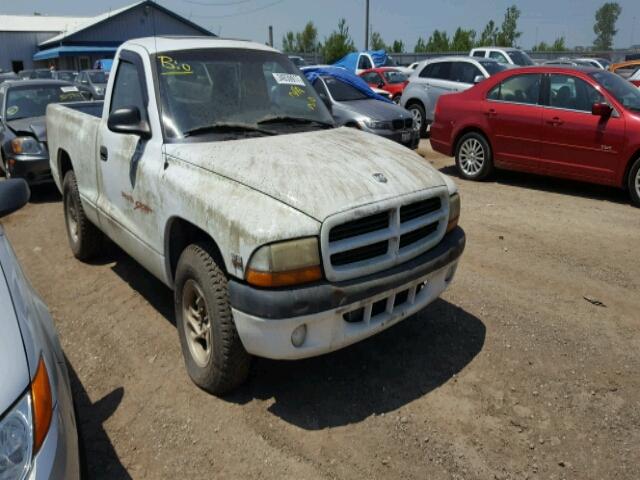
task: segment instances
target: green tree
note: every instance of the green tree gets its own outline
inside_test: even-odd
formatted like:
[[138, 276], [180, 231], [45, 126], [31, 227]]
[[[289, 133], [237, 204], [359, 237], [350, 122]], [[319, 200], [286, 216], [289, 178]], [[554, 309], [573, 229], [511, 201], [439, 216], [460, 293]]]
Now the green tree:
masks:
[[297, 47], [294, 32], [290, 31], [283, 36], [282, 44], [282, 48], [283, 52], [288, 53], [297, 53]]
[[621, 6], [616, 2], [607, 2], [598, 9], [595, 15], [596, 22], [594, 26], [594, 33], [596, 34], [596, 38], [594, 42], [594, 49], [603, 51], [612, 49], [614, 36], [617, 34], [616, 23], [622, 11]]
[[303, 31], [296, 34], [296, 41], [297, 51], [305, 53], [311, 53], [315, 52], [318, 47], [318, 33], [317, 29], [314, 24], [310, 20], [306, 25]]
[[448, 36], [446, 31], [440, 31], [436, 29], [430, 37], [426, 45], [426, 52], [446, 52], [450, 50], [450, 44]]
[[497, 37], [499, 45], [505, 47], [515, 47], [517, 40], [521, 37], [522, 33], [517, 30], [517, 25], [521, 12], [514, 4], [505, 11], [503, 23]]
[[454, 34], [452, 41], [451, 40], [450, 50], [458, 52], [466, 52], [470, 51], [473, 47], [475, 43], [476, 33], [474, 29], [466, 30], [458, 27]]
[[551, 50], [557, 52], [562, 52], [568, 50], [566, 46], [565, 39], [563, 36], [562, 37], [558, 37], [554, 42], [551, 47]]
[[546, 42], [542, 41], [538, 44], [533, 46], [532, 49], [533, 52], [545, 52], [550, 51], [550, 47], [549, 46]]
[[404, 44], [402, 40], [394, 40], [391, 49], [393, 53], [404, 53], [405, 49], [405, 48]]
[[492, 46], [496, 45], [499, 32], [494, 21], [490, 20], [483, 31], [479, 40], [477, 44], [478, 47], [488, 46]]
[[332, 33], [325, 41], [323, 51], [325, 61], [330, 64], [338, 60], [347, 54], [356, 50], [353, 40], [350, 35], [349, 28], [346, 23], [346, 19], [342, 18], [338, 24], [338, 30], [332, 32]]
[[426, 43], [424, 39], [425, 38], [419, 37], [414, 48], [414, 52], [417, 53], [424, 53], [427, 51], [426, 47]]
[[385, 43], [380, 33], [378, 32], [372, 32], [370, 40], [370, 46], [372, 50], [387, 50], [388, 48]]

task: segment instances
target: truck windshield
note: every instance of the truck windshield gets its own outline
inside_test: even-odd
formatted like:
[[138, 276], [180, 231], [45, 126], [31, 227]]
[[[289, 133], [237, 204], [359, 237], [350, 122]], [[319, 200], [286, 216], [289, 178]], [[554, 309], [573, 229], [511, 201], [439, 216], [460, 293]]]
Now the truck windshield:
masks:
[[626, 108], [634, 112], [640, 112], [640, 90], [631, 83], [616, 74], [605, 71], [598, 71], [596, 72], [590, 73], [590, 76], [596, 80], [603, 87], [621, 104]]
[[291, 128], [304, 129], [333, 125], [332, 117], [314, 89], [286, 56], [275, 52], [243, 49], [203, 49], [195, 50], [174, 51], [156, 54], [156, 62], [163, 122], [166, 138], [181, 139], [199, 134], [229, 134], [229, 125], [236, 125], [238, 132], [258, 131], [259, 126], [269, 123], [273, 133], [289, 132]]
[[8, 89], [5, 111], [5, 119], [8, 121], [26, 118], [44, 116], [46, 112], [46, 108], [48, 104], [53, 103], [80, 101], [85, 100], [77, 87], [70, 85], [37, 85], [12, 88]]
[[519, 50], [514, 50], [506, 52], [507, 53], [515, 65], [522, 66], [531, 66], [535, 64], [530, 57], [524, 52]]

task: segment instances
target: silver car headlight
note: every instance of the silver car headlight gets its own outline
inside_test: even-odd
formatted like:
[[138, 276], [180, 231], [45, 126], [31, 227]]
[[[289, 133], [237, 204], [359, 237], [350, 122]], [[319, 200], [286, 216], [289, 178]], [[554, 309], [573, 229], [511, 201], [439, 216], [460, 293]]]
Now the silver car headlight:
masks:
[[32, 450], [34, 444], [31, 396], [29, 391], [22, 398], [0, 421], [0, 480], [23, 480], [27, 475], [31, 466]]
[[43, 148], [40, 142], [36, 139], [32, 137], [18, 137], [11, 140], [11, 145], [12, 149], [15, 154], [38, 154], [43, 153]]

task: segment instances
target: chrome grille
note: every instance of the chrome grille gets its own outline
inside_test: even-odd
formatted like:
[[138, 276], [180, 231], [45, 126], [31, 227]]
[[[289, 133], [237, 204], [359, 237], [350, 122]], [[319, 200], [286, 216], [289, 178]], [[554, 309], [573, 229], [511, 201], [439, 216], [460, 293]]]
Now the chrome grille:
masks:
[[321, 236], [324, 269], [328, 280], [341, 281], [368, 275], [394, 266], [409, 260], [423, 253], [436, 245], [444, 236], [448, 219], [448, 192], [446, 186], [367, 206], [329, 217], [323, 224]]

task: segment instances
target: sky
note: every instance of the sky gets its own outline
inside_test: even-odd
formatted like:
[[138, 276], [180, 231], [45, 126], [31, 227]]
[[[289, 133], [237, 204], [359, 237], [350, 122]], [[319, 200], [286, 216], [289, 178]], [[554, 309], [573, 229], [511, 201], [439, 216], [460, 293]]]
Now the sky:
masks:
[[[407, 50], [411, 52], [419, 36], [428, 37], [434, 29], [446, 30], [451, 35], [458, 26], [475, 29], [479, 34], [490, 19], [501, 23], [507, 7], [515, 3], [522, 12], [518, 27], [523, 34], [518, 43], [522, 48], [529, 48], [540, 41], [553, 42], [558, 36], [564, 36], [569, 47], [592, 45], [594, 37], [593, 28], [595, 12], [605, 0], [370, 0], [372, 29], [381, 33], [387, 44], [396, 39], [404, 41]], [[268, 26], [273, 24], [275, 45], [280, 47], [283, 34], [289, 30], [300, 31], [309, 20], [315, 22], [321, 40], [329, 35], [342, 16], [346, 19], [357, 48], [364, 46], [365, 0], [156, 0], [162, 5], [222, 36], [266, 42], [268, 38]], [[30, 14], [34, 12], [51, 15], [90, 16], [130, 4], [135, 0], [21, 0], [0, 0], [0, 14]], [[625, 48], [632, 44], [640, 44], [640, 0], [617, 0], [622, 7], [615, 44], [616, 48]]]

